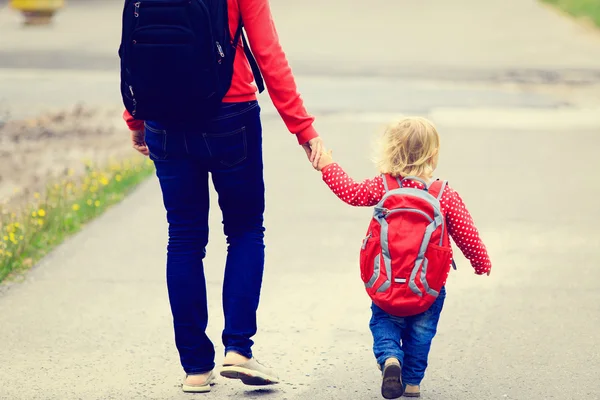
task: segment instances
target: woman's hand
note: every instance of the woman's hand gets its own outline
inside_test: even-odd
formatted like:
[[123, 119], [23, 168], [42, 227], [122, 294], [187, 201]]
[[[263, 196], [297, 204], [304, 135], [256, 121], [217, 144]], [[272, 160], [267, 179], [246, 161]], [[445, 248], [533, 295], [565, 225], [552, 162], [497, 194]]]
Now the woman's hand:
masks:
[[147, 146], [145, 142], [145, 132], [142, 130], [138, 130], [134, 131], [131, 131], [131, 136], [132, 144], [133, 148], [145, 156], [149, 156], [149, 151]]
[[320, 137], [316, 137], [303, 144], [302, 146], [306, 153], [309, 160], [312, 164], [313, 168], [317, 169], [321, 157], [323, 146], [323, 141]]

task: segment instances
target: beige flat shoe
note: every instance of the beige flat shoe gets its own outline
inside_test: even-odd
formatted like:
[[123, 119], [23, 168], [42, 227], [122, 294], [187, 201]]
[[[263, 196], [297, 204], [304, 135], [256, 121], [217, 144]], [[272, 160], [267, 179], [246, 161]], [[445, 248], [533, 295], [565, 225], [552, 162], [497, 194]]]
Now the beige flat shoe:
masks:
[[279, 378], [271, 371], [256, 360], [253, 358], [246, 362], [238, 364], [224, 364], [219, 375], [231, 379], [240, 379], [244, 384], [248, 385], [259, 386], [270, 385], [279, 383]]
[[[213, 371], [211, 371], [204, 383], [191, 385], [185, 383], [185, 378], [182, 387], [183, 392], [190, 393], [206, 393], [211, 391], [211, 386], [214, 382], [215, 376]], [[187, 377], [190, 375], [186, 375], [186, 379]]]
[[420, 386], [418, 385], [411, 385], [407, 384], [405, 388], [404, 397], [416, 398], [420, 397]]

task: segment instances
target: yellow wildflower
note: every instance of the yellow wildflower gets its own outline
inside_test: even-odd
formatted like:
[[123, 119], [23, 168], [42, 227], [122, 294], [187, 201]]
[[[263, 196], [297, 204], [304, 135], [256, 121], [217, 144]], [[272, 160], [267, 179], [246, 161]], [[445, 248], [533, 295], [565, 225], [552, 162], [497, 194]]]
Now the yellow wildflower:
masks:
[[43, 226], [44, 224], [44, 220], [40, 218], [37, 220], [37, 222], [39, 226]]
[[117, 182], [121, 182], [122, 180], [122, 176], [119, 174], [117, 174], [115, 178], [115, 179]]
[[108, 177], [102, 176], [100, 179], [100, 183], [104, 186], [108, 185], [109, 181], [107, 178]]
[[9, 240], [14, 244], [18, 243], [17, 242], [14, 232], [13, 234], [12, 231], [9, 235]]
[[98, 200], [96, 200], [94, 204], [96, 206], [94, 207], [99, 207], [101, 204], [102, 203]]
[[33, 211], [31, 215], [32, 215], [33, 218], [36, 218], [38, 215], [36, 211]]
[[87, 201], [87, 205], [91, 206], [93, 203], [92, 199], [88, 199]]
[[3, 240], [6, 241], [10, 240], [9, 239], [9, 237], [7, 236], [3, 236]]
[[41, 217], [45, 217], [46, 213], [44, 209], [39, 209], [38, 211], [38, 215]]
[[72, 210], [74, 211], [78, 211], [80, 208], [81, 207], [77, 204], [73, 204], [72, 206]]

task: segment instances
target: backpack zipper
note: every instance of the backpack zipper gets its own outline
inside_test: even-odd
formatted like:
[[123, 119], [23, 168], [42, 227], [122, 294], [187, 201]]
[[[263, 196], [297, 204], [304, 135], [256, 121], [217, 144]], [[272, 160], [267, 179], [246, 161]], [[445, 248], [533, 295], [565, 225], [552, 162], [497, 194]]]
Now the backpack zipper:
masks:
[[370, 239], [372, 238], [372, 234], [370, 231], [365, 239], [364, 239], [361, 247], [363, 250], [366, 249], [366, 246], [369, 240]]
[[216, 43], [216, 47], [221, 58], [218, 61], [219, 65], [225, 57], [225, 55], [221, 46], [219, 42], [217, 40]]
[[399, 212], [411, 212], [419, 214], [425, 216], [428, 220], [429, 222], [433, 222], [433, 219], [423, 211], [413, 208], [402, 208], [391, 210], [390, 210], [386, 208], [376, 208], [376, 210], [382, 214], [383, 218], [386, 218], [391, 214]]
[[132, 96], [132, 100], [134, 107], [133, 111], [132, 112], [132, 116], [136, 116], [135, 115], [137, 111], [137, 102], [135, 98], [134, 92], [132, 86], [133, 85], [129, 85], [129, 89]]
[[[149, 3], [152, 3], [147, 5], [150, 6], [154, 6], [152, 7], [161, 6], [171, 6], [178, 5], [191, 4], [193, 0], [180, 0], [176, 2], [170, 1], [166, 0], [168, 1], [154, 1]], [[134, 5], [134, 15], [136, 18], [139, 17], [140, 13], [141, 1], [138, 0]]]

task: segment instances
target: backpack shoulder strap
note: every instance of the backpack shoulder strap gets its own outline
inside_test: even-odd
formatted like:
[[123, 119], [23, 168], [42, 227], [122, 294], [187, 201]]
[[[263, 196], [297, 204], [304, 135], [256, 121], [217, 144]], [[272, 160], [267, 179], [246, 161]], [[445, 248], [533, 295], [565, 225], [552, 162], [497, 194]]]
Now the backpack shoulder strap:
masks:
[[443, 194], [448, 182], [447, 180], [442, 181], [438, 179], [436, 179], [436, 180], [429, 184], [429, 192], [432, 196], [436, 197], [438, 201], [441, 201]]
[[387, 180], [386, 174], [381, 174], [381, 176], [383, 183], [385, 192], [389, 192], [389, 186]]
[[255, 80], [259, 93], [262, 93], [265, 89], [263, 78], [258, 65], [251, 51], [244, 33], [242, 33], [242, 37], [244, 50], [254, 76]]
[[[447, 179], [442, 181], [438, 179], [437, 179], [429, 185], [429, 193], [433, 196], [439, 201], [442, 199], [444, 191], [448, 184], [448, 183]], [[457, 267], [454, 258], [452, 258], [452, 268], [457, 271]], [[448, 235], [448, 231], [446, 229], [445, 234]]]
[[395, 178], [388, 174], [381, 174], [381, 177], [383, 181], [385, 191], [388, 192], [395, 189], [401, 188], [402, 186], [400, 183], [399, 179]]
[[236, 49], [239, 42], [240, 36], [242, 39], [244, 52], [251, 68], [259, 93], [263, 92], [265, 88], [263, 78], [258, 65], [252, 53], [250, 48], [245, 34], [243, 31], [243, 22], [240, 16], [240, 20], [235, 35], [233, 39], [233, 45]]

